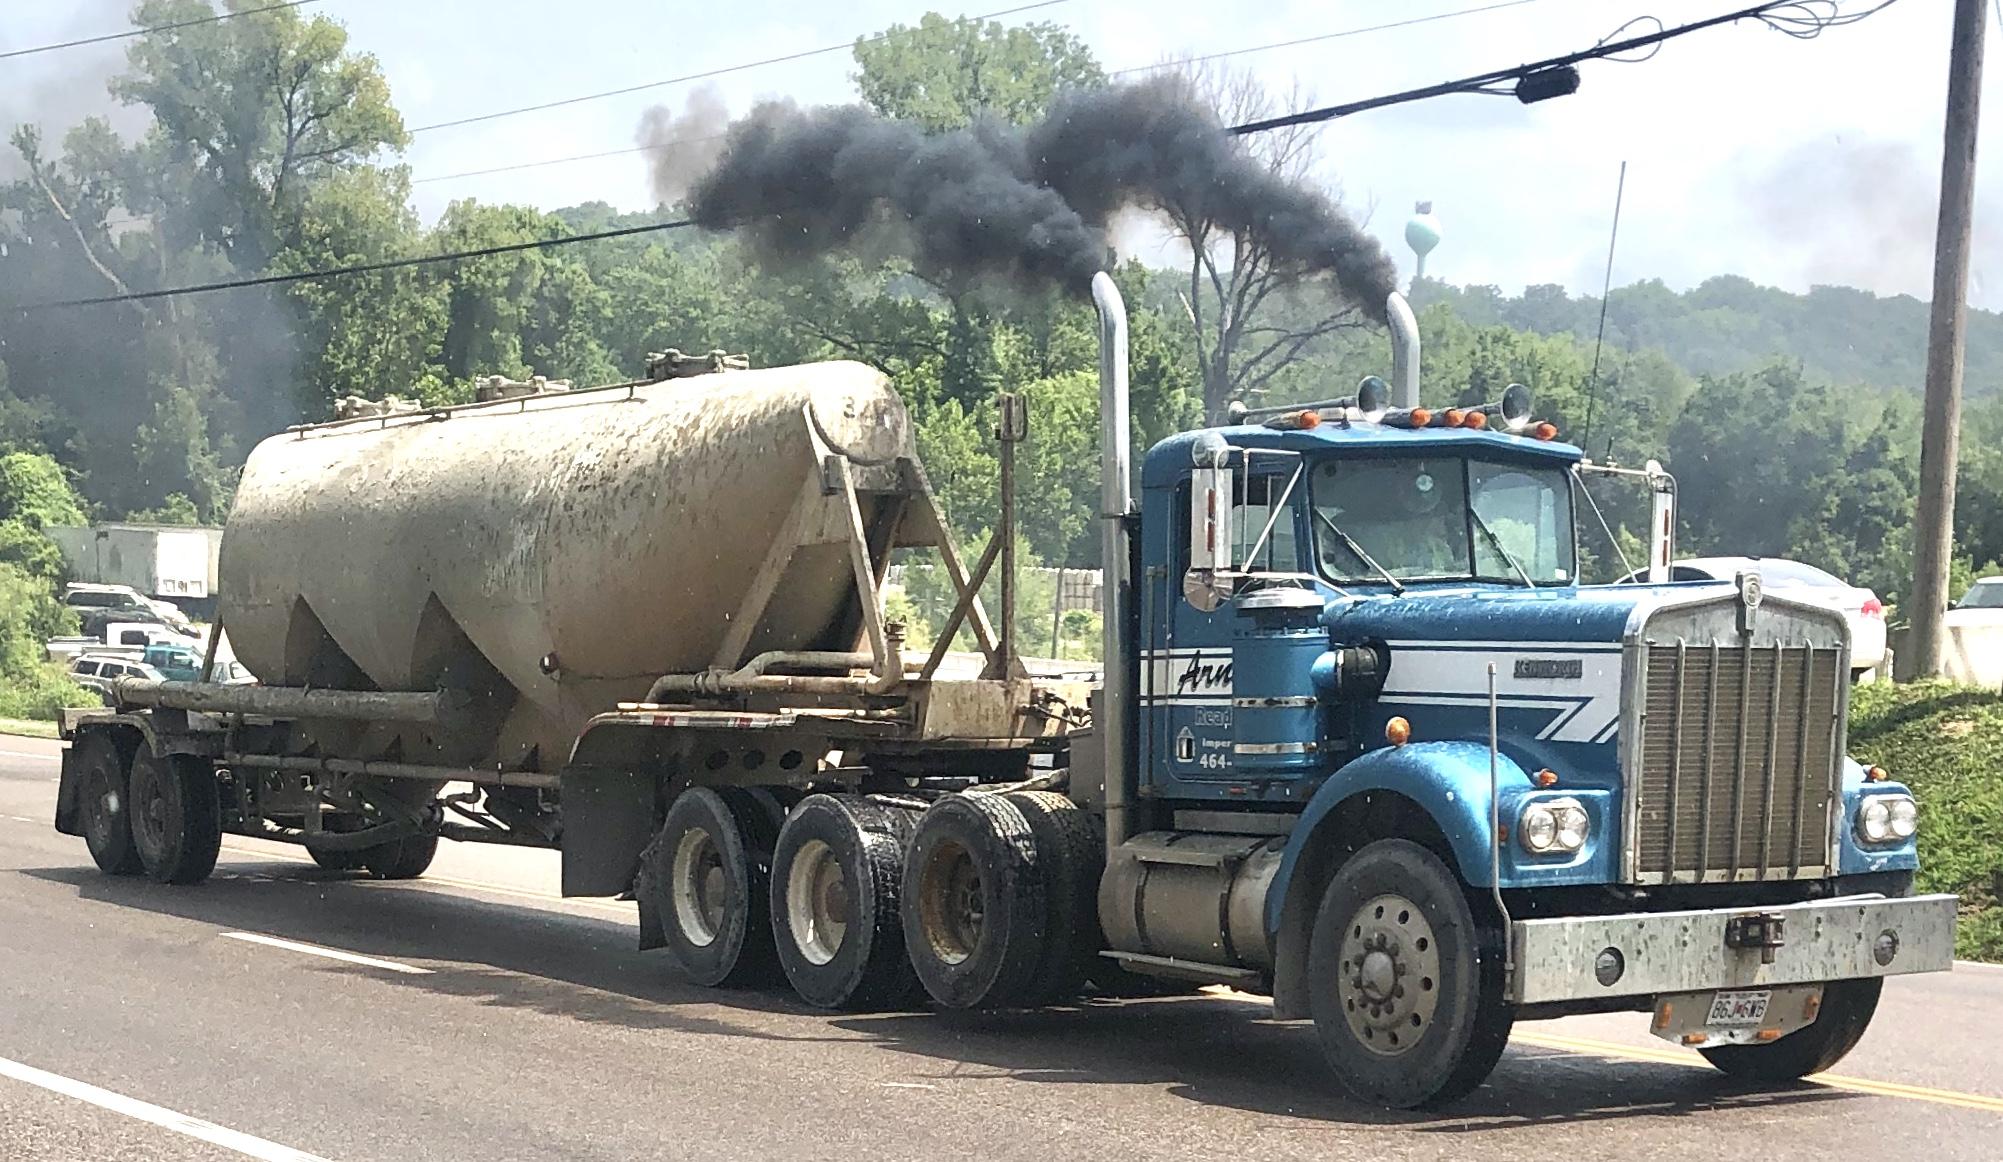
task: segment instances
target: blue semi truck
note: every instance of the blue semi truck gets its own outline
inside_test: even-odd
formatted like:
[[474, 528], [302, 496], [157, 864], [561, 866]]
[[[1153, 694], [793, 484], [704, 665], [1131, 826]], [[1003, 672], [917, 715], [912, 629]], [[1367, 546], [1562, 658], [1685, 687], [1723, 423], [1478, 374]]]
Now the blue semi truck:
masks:
[[[1858, 1042], [1889, 976], [1951, 967], [1955, 899], [1913, 895], [1917, 809], [1907, 787], [1845, 755], [1849, 633], [1839, 615], [1763, 594], [1756, 573], [1732, 584], [1581, 585], [1577, 526], [1588, 464], [1533, 416], [1524, 391], [1469, 410], [1419, 407], [1417, 327], [1394, 295], [1392, 375], [1322, 404], [1241, 412], [1229, 423], [1167, 438], [1129, 465], [1125, 312], [1111, 279], [1100, 275], [1104, 667], [1096, 682], [1026, 664], [1011, 647], [1012, 598], [991, 625], [976, 594], [998, 555], [1008, 581], [1009, 522], [971, 570], [955, 556], [915, 458], [858, 455], [808, 409], [816, 460], [783, 542], [729, 589], [736, 608], [707, 668], [659, 668], [616, 699], [574, 674], [584, 655], [521, 620], [505, 622], [522, 668], [441, 581], [421, 614], [430, 676], [390, 678], [329, 602], [299, 599], [282, 625], [307, 662], [262, 686], [122, 682], [117, 706], [71, 714], [57, 827], [85, 837], [102, 867], [184, 884], [207, 876], [222, 831], [300, 842], [322, 864], [389, 876], [420, 875], [439, 838], [558, 847], [567, 894], [636, 896], [642, 940], [704, 986], [784, 978], [805, 1001], [828, 1008], [1037, 1006], [1166, 980], [1268, 993], [1280, 1017], [1313, 1020], [1334, 1077], [1358, 1098], [1404, 1108], [1446, 1103], [1481, 1084], [1518, 1020], [1626, 1010], [1733, 1076], [1780, 1082], [1827, 1068]], [[609, 422], [671, 398], [624, 385], [549, 403], [520, 398], [295, 432], [279, 450], [295, 483], [312, 457], [396, 439], [401, 473], [501, 425]], [[910, 659], [880, 600], [892, 550], [936, 546], [959, 596], [939, 646]], [[541, 684], [594, 706], [566, 747], [498, 747], [516, 728], [493, 725]], [[224, 544], [223, 620], [232, 619], [230, 538], [276, 537], [312, 497], [272, 505], [255, 456]], [[1673, 526], [1673, 481], [1651, 466], [1651, 570], [1665, 578]], [[846, 598], [801, 621], [789, 600], [805, 563], [843, 580]], [[945, 645], [966, 624], [982, 649], [977, 673], [952, 671]], [[671, 594], [620, 613], [629, 634], [678, 613]], [[1021, 414], [1003, 406], [1004, 498]], [[716, 391], [764, 382], [715, 360]], [[538, 523], [524, 517], [511, 559], [533, 559]], [[421, 539], [373, 508], [373, 536]], [[567, 579], [541, 573], [537, 592], [558, 603]], [[257, 649], [256, 624], [230, 633]]]

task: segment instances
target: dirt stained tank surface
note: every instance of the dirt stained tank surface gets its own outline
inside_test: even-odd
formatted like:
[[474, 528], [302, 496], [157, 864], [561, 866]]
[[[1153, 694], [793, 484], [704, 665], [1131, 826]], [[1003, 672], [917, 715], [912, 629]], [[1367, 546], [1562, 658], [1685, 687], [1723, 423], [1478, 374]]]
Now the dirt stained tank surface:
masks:
[[[830, 362], [673, 379], [625, 390], [555, 393], [437, 414], [419, 412], [306, 429], [268, 438], [249, 457], [221, 547], [221, 616], [239, 659], [270, 683], [384, 690], [477, 689], [507, 710], [502, 745], [564, 745], [590, 715], [642, 695], [654, 676], [708, 667], [750, 582], [805, 487], [818, 476], [816, 440], [861, 466], [915, 456], [909, 417], [882, 374], [856, 362]], [[816, 648], [854, 599], [846, 550], [837, 544], [801, 546], [753, 643], [755, 649]]]

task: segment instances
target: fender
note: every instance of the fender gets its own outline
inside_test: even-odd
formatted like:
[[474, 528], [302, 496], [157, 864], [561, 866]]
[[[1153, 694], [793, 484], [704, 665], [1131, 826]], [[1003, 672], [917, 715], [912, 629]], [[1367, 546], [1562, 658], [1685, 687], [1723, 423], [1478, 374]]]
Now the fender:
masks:
[[[1268, 936], [1278, 937], [1295, 875], [1315, 843], [1322, 824], [1340, 805], [1361, 793], [1381, 790], [1402, 796], [1422, 809], [1446, 839], [1462, 879], [1474, 889], [1491, 887], [1489, 750], [1485, 744], [1465, 741], [1437, 741], [1374, 749], [1341, 768], [1316, 791], [1293, 830], [1265, 906]], [[1578, 801], [1588, 813], [1591, 830], [1585, 849], [1573, 855], [1534, 856], [1513, 844], [1505, 844], [1501, 853], [1502, 888], [1509, 889], [1612, 882], [1615, 877], [1619, 843], [1615, 794], [1601, 788], [1536, 787], [1524, 767], [1506, 752], [1498, 756], [1496, 781], [1502, 797], [1501, 818], [1506, 832], [1529, 798], [1564, 797]]]

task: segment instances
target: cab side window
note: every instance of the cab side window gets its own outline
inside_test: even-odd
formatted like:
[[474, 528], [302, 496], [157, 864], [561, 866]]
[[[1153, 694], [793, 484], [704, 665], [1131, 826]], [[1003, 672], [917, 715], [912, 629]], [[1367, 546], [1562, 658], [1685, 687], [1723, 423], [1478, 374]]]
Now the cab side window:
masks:
[[[1241, 567], [1247, 571], [1292, 573], [1303, 571], [1297, 546], [1297, 532], [1294, 509], [1303, 489], [1296, 485], [1293, 497], [1286, 496], [1290, 473], [1262, 473], [1241, 479], [1238, 490], [1236, 519], [1236, 534], [1240, 543]], [[1273, 527], [1261, 547], [1258, 542], [1270, 519]], [[1273, 519], [1274, 508], [1284, 499], [1284, 509]], [[1256, 547], [1258, 551], [1255, 559], [1242, 559]]]

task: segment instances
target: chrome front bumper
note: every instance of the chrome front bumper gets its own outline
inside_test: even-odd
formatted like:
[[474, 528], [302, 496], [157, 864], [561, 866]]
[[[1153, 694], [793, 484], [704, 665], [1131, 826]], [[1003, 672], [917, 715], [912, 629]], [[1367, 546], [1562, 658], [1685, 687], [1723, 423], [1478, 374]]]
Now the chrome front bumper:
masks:
[[[1951, 894], [1900, 898], [1857, 896], [1761, 908], [1734, 908], [1521, 920], [1511, 924], [1512, 969], [1507, 989], [1510, 1002], [1525, 1004], [1767, 986], [1948, 970], [1953, 960], [1957, 898]], [[1780, 920], [1779, 942], [1771, 947], [1738, 947], [1727, 935], [1759, 917]]]

